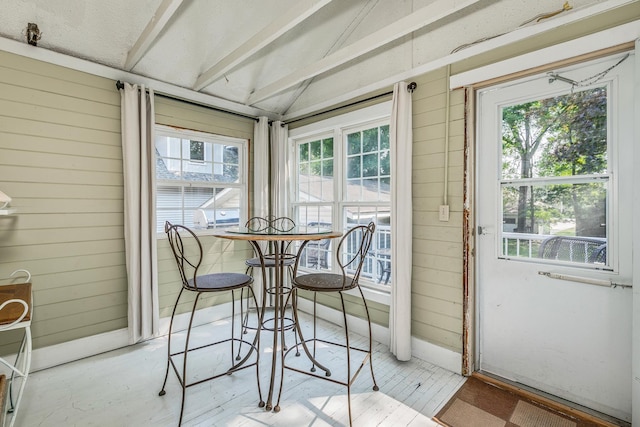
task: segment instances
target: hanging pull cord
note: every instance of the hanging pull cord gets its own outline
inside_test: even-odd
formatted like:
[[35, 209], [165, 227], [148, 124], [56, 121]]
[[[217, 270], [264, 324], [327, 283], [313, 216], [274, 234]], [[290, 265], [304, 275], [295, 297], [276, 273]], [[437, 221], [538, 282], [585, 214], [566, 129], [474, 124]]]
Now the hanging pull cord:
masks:
[[612, 70], [618, 66], [630, 56], [628, 52], [624, 57], [622, 57], [619, 61], [608, 68], [592, 76], [587, 78], [580, 81], [576, 81], [571, 79], [552, 72], [548, 73], [549, 77], [549, 83], [551, 84], [557, 80], [562, 81], [566, 83], [571, 84], [572, 88], [572, 93], [574, 88], [579, 87], [585, 86], [589, 86], [594, 84], [603, 78]]
[[[556, 11], [539, 14], [532, 18], [526, 21], [516, 28], [516, 30], [534, 21], [539, 22], [557, 15], [563, 12], [571, 10], [572, 7], [567, 0], [563, 6], [563, 8]], [[509, 33], [506, 32], [482, 38], [467, 44], [460, 45], [451, 51], [452, 54], [459, 51], [471, 46], [503, 35]]]

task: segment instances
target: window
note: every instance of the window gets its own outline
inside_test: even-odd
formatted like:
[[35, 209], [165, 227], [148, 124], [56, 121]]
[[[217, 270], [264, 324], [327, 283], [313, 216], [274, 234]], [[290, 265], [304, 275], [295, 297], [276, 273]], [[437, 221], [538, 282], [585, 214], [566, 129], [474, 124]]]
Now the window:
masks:
[[[488, 236], [495, 234], [492, 251], [499, 258], [535, 264], [553, 264], [564, 268], [615, 271], [629, 262], [629, 219], [631, 206], [629, 192], [630, 157], [627, 153], [634, 138], [628, 136], [632, 119], [627, 118], [630, 93], [620, 85], [627, 84], [629, 55], [622, 53], [613, 56], [568, 66], [556, 71], [502, 84], [479, 92], [479, 136], [485, 145], [478, 152], [478, 199], [487, 202], [477, 205], [479, 223]], [[482, 237], [481, 244], [489, 245], [490, 237]]]
[[607, 218], [610, 187], [610, 178], [608, 132], [608, 89], [606, 84], [601, 86], [518, 103], [502, 106], [502, 144], [501, 181], [503, 237], [502, 255], [509, 257], [537, 257], [549, 260], [607, 266], [608, 222]]
[[156, 199], [157, 233], [163, 232], [166, 220], [189, 227], [202, 229], [238, 226], [241, 218], [246, 218], [246, 189], [245, 166], [247, 154], [247, 140], [184, 130], [179, 130], [163, 126], [157, 126], [155, 142], [156, 154], [156, 180], [157, 194]]
[[[390, 255], [391, 235], [390, 224], [391, 200], [390, 187], [392, 176], [390, 168], [389, 108], [380, 109], [385, 115], [375, 120], [360, 119], [360, 123], [351, 122], [343, 125], [338, 118], [333, 120], [334, 125], [315, 131], [312, 125], [306, 134], [304, 128], [294, 130], [290, 134], [295, 154], [295, 186], [292, 203], [294, 217], [298, 225], [325, 226], [346, 231], [356, 225], [376, 222], [376, 232], [361, 277], [366, 286], [389, 291], [391, 262]], [[310, 242], [301, 256], [301, 266], [308, 269], [329, 270], [335, 267], [332, 241]], [[348, 241], [344, 247], [349, 250]]]
[[193, 161], [197, 161], [204, 162], [204, 142], [200, 141], [192, 141], [194, 140], [190, 141], [190, 160]]

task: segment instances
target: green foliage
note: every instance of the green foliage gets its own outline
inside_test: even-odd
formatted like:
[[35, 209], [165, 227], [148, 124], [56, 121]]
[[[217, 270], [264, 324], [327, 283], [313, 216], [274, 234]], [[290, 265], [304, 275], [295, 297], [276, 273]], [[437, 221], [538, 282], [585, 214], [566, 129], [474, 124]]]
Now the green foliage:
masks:
[[[607, 172], [607, 92], [605, 86], [529, 102], [502, 108], [502, 179], [509, 179], [600, 174]], [[606, 192], [601, 185], [570, 184], [539, 187], [524, 185], [503, 191], [504, 212], [516, 212], [517, 218], [516, 232], [532, 232], [532, 224], [576, 219], [576, 233], [603, 233], [599, 224], [605, 223]]]
[[390, 173], [389, 144], [389, 126], [382, 126], [351, 133], [347, 135], [347, 141], [348, 145], [347, 150], [348, 157], [347, 162], [347, 176], [349, 179], [366, 177], [376, 177], [380, 175], [386, 175]]
[[[351, 132], [346, 135], [346, 178], [350, 187], [362, 186], [367, 188], [369, 196], [386, 193], [388, 195], [390, 188], [390, 175], [391, 171], [390, 154], [390, 143], [389, 126], [385, 125]], [[299, 145], [299, 174], [310, 177], [334, 178], [334, 142], [332, 137], [310, 141]]]
[[602, 173], [606, 172], [607, 166], [607, 96], [605, 88], [598, 88], [587, 91], [583, 91], [557, 98], [557, 103], [567, 105], [563, 121], [549, 137], [549, 154], [541, 158], [540, 167], [544, 174], [560, 176]]
[[307, 175], [329, 177], [333, 177], [333, 138], [324, 138], [326, 139], [312, 141], [299, 146], [299, 152], [300, 174]]

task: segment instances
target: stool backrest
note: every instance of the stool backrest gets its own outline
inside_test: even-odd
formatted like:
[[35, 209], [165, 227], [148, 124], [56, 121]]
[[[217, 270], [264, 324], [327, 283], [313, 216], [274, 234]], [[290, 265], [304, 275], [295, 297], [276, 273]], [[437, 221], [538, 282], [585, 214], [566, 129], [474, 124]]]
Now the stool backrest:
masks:
[[[165, 222], [165, 231], [168, 237], [168, 240], [176, 261], [180, 276], [182, 281], [183, 287], [190, 289], [197, 288], [197, 273], [203, 259], [203, 250], [202, 245], [196, 234], [188, 228], [182, 225], [172, 224], [168, 221]], [[185, 247], [185, 238], [192, 238], [196, 243], [196, 250], [189, 250], [193, 245], [189, 245], [189, 248]]]
[[[263, 232], [267, 233], [286, 232], [293, 230], [296, 226], [295, 222], [290, 217], [277, 217], [270, 215], [263, 217], [252, 217], [245, 223], [245, 227], [252, 232]], [[269, 241], [271, 242], [261, 244], [260, 249], [263, 255], [268, 255], [274, 253], [273, 245], [278, 243]], [[292, 242], [288, 242], [283, 253], [288, 253]], [[254, 254], [257, 258], [260, 256], [255, 247], [254, 248]]]
[[371, 222], [367, 225], [360, 225], [349, 229], [341, 239], [337, 248], [337, 262], [343, 276], [343, 288], [349, 288], [357, 284], [367, 255], [371, 246], [375, 229], [375, 224]]
[[296, 226], [294, 221], [290, 218], [286, 217], [277, 217], [271, 215], [264, 217], [251, 217], [245, 224], [246, 228], [254, 232], [287, 232], [293, 230]]

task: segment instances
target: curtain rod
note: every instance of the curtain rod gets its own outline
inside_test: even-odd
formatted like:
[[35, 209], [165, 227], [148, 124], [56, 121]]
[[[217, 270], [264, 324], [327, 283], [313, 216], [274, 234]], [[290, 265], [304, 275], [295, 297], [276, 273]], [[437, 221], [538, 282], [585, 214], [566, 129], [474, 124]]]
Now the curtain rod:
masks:
[[[281, 126], [300, 121], [335, 111], [353, 106], [370, 101], [393, 94], [393, 91], [390, 91], [361, 100], [327, 110], [322, 111], [282, 123]], [[184, 102], [190, 105], [198, 106], [225, 113], [245, 118], [251, 119], [258, 122], [260, 118], [217, 108], [209, 105], [203, 104], [161, 93], [157, 95], [170, 99]], [[412, 82], [407, 85], [407, 90], [412, 93], [417, 87], [417, 83]], [[118, 90], [124, 88], [124, 83], [119, 80], [115, 83]]]
[[[208, 105], [176, 97], [162, 93], [153, 93], [157, 95], [169, 99], [183, 102], [190, 105], [202, 107], [216, 111], [233, 115], [249, 119], [256, 121], [260, 120], [256, 117], [247, 115], [231, 111], [225, 110]], [[124, 88], [124, 83], [119, 80], [116, 83], [116, 88], [119, 90]]]
[[[288, 124], [304, 120], [321, 115], [329, 113], [335, 111], [353, 106], [393, 94], [393, 91], [390, 91], [361, 100], [350, 103], [345, 105], [322, 111], [295, 119], [290, 121], [285, 122], [280, 126], [288, 125]], [[407, 90], [412, 93], [417, 87], [417, 83], [412, 82], [407, 85]]]

